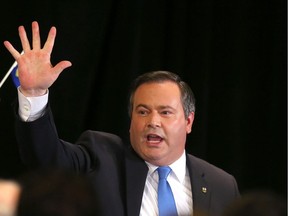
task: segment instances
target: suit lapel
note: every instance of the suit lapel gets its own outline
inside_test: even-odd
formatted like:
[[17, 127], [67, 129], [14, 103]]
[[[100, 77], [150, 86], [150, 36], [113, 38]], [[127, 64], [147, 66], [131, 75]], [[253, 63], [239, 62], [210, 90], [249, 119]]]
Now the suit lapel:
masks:
[[[141, 206], [142, 199], [148, 168], [145, 162], [130, 148], [127, 153], [126, 162], [125, 160], [126, 168], [126, 187], [127, 201], [126, 199], [127, 207], [127, 216], [132, 216], [139, 215]], [[191, 155], [187, 155], [187, 165], [189, 172], [191, 183], [193, 203], [193, 207], [194, 215], [197, 216], [196, 212], [203, 212], [203, 210], [208, 211], [210, 204], [210, 199], [212, 188], [207, 184], [205, 173], [201, 165], [195, 157]]]
[[207, 183], [205, 173], [203, 170], [201, 165], [194, 156], [190, 155], [187, 155], [187, 165], [189, 172], [191, 182], [193, 203], [193, 210], [196, 214], [198, 212], [200, 213], [204, 211], [209, 211], [211, 191], [212, 190]]
[[126, 161], [125, 160], [126, 166], [126, 185], [127, 201], [126, 199], [127, 207], [127, 216], [132, 216], [139, 215], [141, 206], [142, 199], [148, 168], [145, 162], [139, 157], [136, 154], [132, 149], [130, 149], [127, 154]]

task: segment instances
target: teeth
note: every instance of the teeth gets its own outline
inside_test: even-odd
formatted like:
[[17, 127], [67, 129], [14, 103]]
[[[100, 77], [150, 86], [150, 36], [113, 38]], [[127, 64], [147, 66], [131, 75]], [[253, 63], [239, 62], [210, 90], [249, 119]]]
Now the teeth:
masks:
[[156, 135], [148, 135], [147, 138], [148, 141], [152, 141], [157, 142], [161, 141], [162, 139], [160, 136]]

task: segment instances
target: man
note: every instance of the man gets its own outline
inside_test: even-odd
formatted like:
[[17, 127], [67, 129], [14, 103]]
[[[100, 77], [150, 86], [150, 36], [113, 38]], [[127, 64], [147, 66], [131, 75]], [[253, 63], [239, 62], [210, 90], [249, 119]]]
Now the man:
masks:
[[19, 183], [13, 180], [1, 179], [0, 180], [0, 216], [16, 216], [17, 209], [19, 198], [21, 191], [21, 187]]
[[52, 170], [43, 169], [29, 172], [19, 178], [19, 182], [21, 185], [21, 192], [18, 203], [17, 212], [17, 216], [93, 216], [98, 215], [98, 205], [97, 199], [95, 196], [95, 192], [92, 188], [92, 183], [86, 175], [81, 175], [74, 173], [76, 172], [66, 170], [53, 168]]
[[195, 101], [191, 88], [175, 74], [164, 71], [158, 71], [144, 74], [136, 79], [132, 88], [130, 100], [130, 138], [131, 146], [123, 145], [121, 139], [115, 135], [102, 132], [88, 131], [83, 133], [75, 144], [68, 143], [59, 139], [48, 102], [48, 90], [63, 70], [72, 64], [68, 61], [61, 61], [54, 68], [49, 61], [56, 35], [56, 28], [52, 27], [43, 48], [41, 48], [38, 22], [32, 22], [32, 50], [23, 26], [19, 26], [19, 34], [24, 52], [22, 56], [7, 40], [3, 43], [18, 63], [20, 84], [18, 91], [19, 99], [19, 116], [16, 122], [16, 133], [23, 162], [32, 168], [47, 167], [58, 167], [72, 169], [90, 176], [99, 197], [99, 204], [102, 215], [124, 216], [147, 215], [151, 216], [159, 214], [157, 197], [158, 179], [158, 167], [169, 166], [172, 170], [168, 178], [174, 197], [178, 215], [195, 215], [198, 211], [213, 216], [220, 215], [224, 208], [239, 195], [237, 184], [233, 176], [214, 166], [185, 152], [186, 135], [191, 133], [195, 110]]
[[263, 189], [257, 190], [250, 190], [245, 192], [247, 193], [242, 194], [241, 199], [237, 199], [232, 202], [225, 210], [222, 216], [244, 216], [242, 215], [249, 216], [287, 216], [287, 199], [274, 191]]

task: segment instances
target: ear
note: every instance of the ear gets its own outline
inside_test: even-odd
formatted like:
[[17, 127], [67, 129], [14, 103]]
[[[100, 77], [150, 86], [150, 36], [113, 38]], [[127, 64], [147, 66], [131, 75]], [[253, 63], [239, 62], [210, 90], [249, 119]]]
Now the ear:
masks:
[[186, 132], [187, 134], [191, 133], [192, 129], [193, 121], [194, 121], [194, 117], [195, 113], [193, 112], [191, 112], [186, 120], [187, 123], [186, 128]]

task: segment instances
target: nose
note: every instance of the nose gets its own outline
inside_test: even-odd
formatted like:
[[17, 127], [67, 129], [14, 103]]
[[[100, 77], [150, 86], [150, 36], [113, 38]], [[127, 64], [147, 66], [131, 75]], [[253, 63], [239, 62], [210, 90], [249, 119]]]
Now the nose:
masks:
[[151, 113], [148, 119], [147, 126], [151, 128], [156, 128], [161, 126], [160, 116], [156, 113]]

